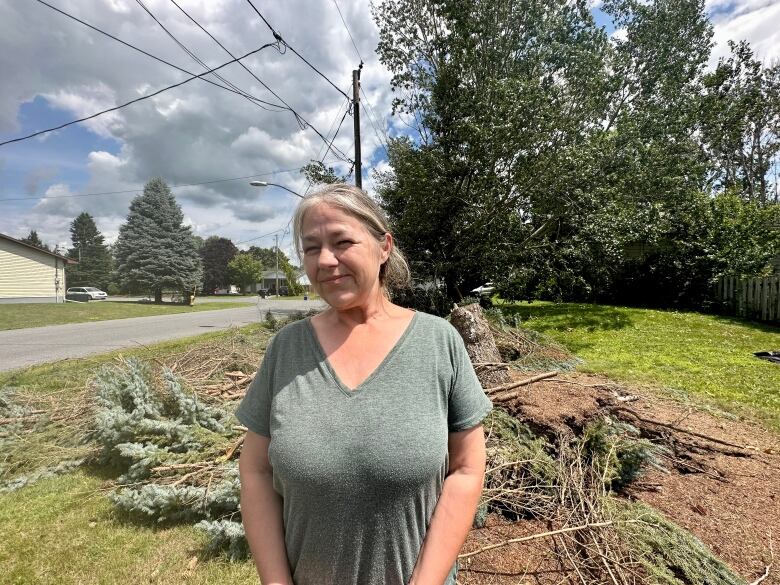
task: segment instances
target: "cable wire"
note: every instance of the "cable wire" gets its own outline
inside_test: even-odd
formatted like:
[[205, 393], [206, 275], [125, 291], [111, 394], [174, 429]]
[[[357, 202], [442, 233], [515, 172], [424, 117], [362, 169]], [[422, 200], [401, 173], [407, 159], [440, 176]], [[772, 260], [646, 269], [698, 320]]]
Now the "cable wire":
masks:
[[[204, 77], [206, 75], [233, 62], [240, 62], [252, 52], [239, 58], [233, 56], [233, 60], [219, 67], [197, 75], [156, 56], [94, 26], [42, 0], [36, 0], [41, 4], [93, 30], [145, 55], [191, 76], [191, 79], [186, 80], [180, 84], [163, 89], [162, 91], [176, 87], [196, 78], [236, 94], [246, 96], [248, 95], [222, 85]], [[311, 128], [326, 145], [328, 142], [327, 138], [313, 125], [269, 88], [263, 84], [275, 97], [284, 103], [284, 107], [292, 113], [301, 128]], [[0, 142], [0, 146], [11, 143], [17, 142], [73, 124], [87, 120], [120, 108], [157, 94], [150, 96], [142, 97], [112, 109], [101, 112], [87, 118], [73, 121], [59, 127], [49, 129], [38, 133], [4, 142]], [[332, 153], [344, 162], [353, 163], [349, 156], [335, 146]], [[262, 103], [279, 108], [283, 108], [283, 106], [262, 100], [253, 96], [249, 96], [253, 101]], [[260, 48], [268, 46], [275, 46], [279, 51], [279, 47], [275, 42]]]
[[323, 73], [313, 65], [287, 42], [283, 38], [270, 24], [258, 9], [257, 9], [252, 0], [246, 0], [249, 4], [263, 21], [272, 33], [275, 39], [288, 48], [306, 64], [347, 99], [352, 99]]
[[[178, 66], [168, 61], [150, 53], [138, 47], [76, 17], [50, 4], [43, 0], [36, 0], [41, 4], [115, 41], [157, 61], [188, 75], [195, 75], [194, 73]], [[206, 78], [200, 78], [200, 80], [230, 92], [240, 95], [248, 96], [252, 101], [261, 103], [278, 108], [285, 109], [283, 106], [262, 100], [261, 99], [222, 85]]]
[[[191, 50], [178, 39], [151, 11], [141, 0], [136, 0], [137, 3], [162, 29], [184, 52], [205, 69], [208, 69], [208, 65], [203, 61]], [[256, 103], [248, 97], [248, 93], [237, 86], [218, 73], [213, 73], [214, 76], [228, 86], [234, 89], [243, 95], [251, 103], [268, 111], [273, 111], [261, 105]], [[282, 111], [290, 108], [283, 108], [279, 106], [281, 109], [275, 111]], [[235, 55], [230, 54], [231, 58], [235, 58]]]
[[25, 140], [79, 123], [89, 120], [156, 96], [164, 92], [181, 86], [203, 76], [223, 68], [235, 62], [250, 56], [272, 46], [276, 45], [276, 43], [268, 43], [258, 48], [251, 51], [242, 56], [222, 64], [201, 74], [195, 75], [178, 83], [163, 88], [154, 92], [129, 101], [114, 107], [106, 109], [88, 116], [81, 118], [50, 128], [32, 133], [28, 135], [0, 142], [0, 146], [18, 142]]
[[[300, 166], [295, 168], [283, 169], [238, 177], [218, 179], [192, 183], [170, 185], [170, 189], [206, 185], [234, 181], [243, 180], [295, 171], [300, 171]], [[52, 199], [82, 197], [133, 193], [138, 192], [142, 187], [133, 189], [103, 192], [86, 193], [44, 197], [47, 199]], [[21, 197], [0, 198], [0, 202], [5, 201], [31, 201], [31, 196]]]
[[348, 34], [354, 48], [361, 62], [363, 62], [363, 59], [352, 35], [349, 29], [345, 20], [338, 4], [336, 0], [332, 0], [337, 10], [343, 24]]

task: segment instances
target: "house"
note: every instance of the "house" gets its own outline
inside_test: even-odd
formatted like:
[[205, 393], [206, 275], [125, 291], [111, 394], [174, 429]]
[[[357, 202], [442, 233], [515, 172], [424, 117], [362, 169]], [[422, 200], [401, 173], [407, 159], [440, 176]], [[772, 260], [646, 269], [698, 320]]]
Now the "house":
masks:
[[[289, 289], [286, 275], [283, 271], [267, 270], [263, 272], [262, 281], [255, 284], [252, 288], [252, 292], [257, 292], [262, 289], [271, 291], [271, 294], [275, 294], [277, 278], [278, 276], [279, 289], [284, 293], [285, 289]], [[296, 281], [298, 285], [302, 286], [304, 291], [308, 292], [311, 286], [308, 278], [302, 270], [296, 270], [297, 277]]]
[[51, 303], [65, 302], [65, 293], [67, 289], [65, 277], [65, 264], [76, 264], [77, 261], [43, 249], [38, 248], [6, 235], [0, 233], [0, 303]]

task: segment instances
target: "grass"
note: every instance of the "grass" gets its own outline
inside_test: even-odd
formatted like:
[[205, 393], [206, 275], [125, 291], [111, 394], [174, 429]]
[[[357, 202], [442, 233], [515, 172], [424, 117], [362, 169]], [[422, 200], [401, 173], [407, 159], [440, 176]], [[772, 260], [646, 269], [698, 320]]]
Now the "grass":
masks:
[[193, 306], [166, 303], [158, 305], [154, 304], [128, 301], [121, 302], [105, 301], [97, 301], [86, 303], [70, 303], [60, 304], [50, 303], [8, 304], [0, 306], [0, 330], [4, 330], [73, 323], [88, 322], [127, 318], [235, 308], [248, 306], [245, 302], [230, 303], [226, 302], [198, 302]]
[[780, 432], [780, 366], [754, 357], [753, 351], [780, 350], [780, 327], [728, 317], [689, 312], [667, 311], [589, 304], [533, 302], [501, 305], [502, 311], [522, 317], [522, 326], [547, 334], [586, 361], [578, 369], [586, 372], [602, 374], [619, 381], [647, 385], [702, 400], [736, 414], [756, 417]]
[[[99, 490], [104, 481], [115, 476], [109, 469], [83, 468], [73, 473], [44, 480], [14, 492], [0, 495], [0, 564], [3, 568], [2, 582], [18, 584], [77, 584], [81, 583], [122, 584], [126, 583], [253, 584], [259, 582], [252, 562], [229, 563], [223, 559], [199, 560], [192, 566], [193, 557], [199, 557], [206, 538], [189, 525], [157, 527], [124, 520]], [[119, 351], [92, 357], [58, 362], [0, 374], [0, 387], [12, 386], [24, 391], [26, 395], [60, 392], [64, 402], [83, 388], [98, 367], [120, 355], [156, 360], [201, 345], [206, 345], [235, 334], [234, 330], [215, 332], [126, 351]], [[267, 337], [267, 331], [259, 323], [240, 328], [243, 335]]]
[[259, 581], [251, 562], [231, 563], [217, 559], [191, 565], [192, 557], [197, 557], [206, 539], [189, 525], [160, 528], [125, 522], [99, 490], [103, 479], [98, 473], [88, 470], [80, 470], [74, 473], [42, 481], [34, 485], [0, 497], [0, 559], [3, 583], [24, 584], [122, 584], [126, 583], [255, 584]]

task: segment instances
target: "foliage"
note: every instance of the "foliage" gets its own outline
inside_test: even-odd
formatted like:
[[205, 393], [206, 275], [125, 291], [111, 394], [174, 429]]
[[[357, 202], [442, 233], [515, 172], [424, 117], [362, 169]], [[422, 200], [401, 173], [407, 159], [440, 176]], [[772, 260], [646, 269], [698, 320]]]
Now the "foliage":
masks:
[[238, 284], [241, 288], [243, 292], [247, 292], [250, 286], [255, 283], [261, 281], [263, 274], [263, 266], [252, 254], [246, 253], [238, 253], [227, 265], [227, 275], [230, 282]]
[[338, 175], [333, 167], [326, 166], [322, 161], [312, 160], [301, 168], [301, 172], [312, 185], [342, 183], [347, 182], [348, 176], [342, 176]]
[[206, 533], [209, 538], [209, 543], [205, 552], [212, 554], [223, 552], [227, 555], [230, 560], [241, 560], [249, 557], [250, 553], [246, 539], [243, 524], [235, 521], [222, 519], [218, 520], [202, 520], [196, 524], [196, 528]]
[[752, 49], [746, 41], [737, 42], [729, 41], [730, 55], [720, 59], [714, 71], [708, 73], [703, 77], [704, 93], [701, 110], [703, 143], [712, 162], [712, 180], [717, 188], [725, 190], [733, 189], [748, 201], [765, 204], [770, 200], [770, 187], [768, 179], [773, 162], [780, 149], [780, 62], [767, 67], [754, 57]]
[[204, 292], [209, 293], [219, 288], [225, 288], [230, 284], [230, 280], [228, 276], [228, 264], [238, 253], [238, 249], [230, 239], [216, 236], [212, 236], [205, 240], [199, 250], [200, 255], [203, 267], [203, 288]]
[[45, 244], [40, 239], [36, 230], [31, 230], [27, 237], [23, 237], [20, 241], [39, 248], [49, 251], [49, 247]]
[[183, 214], [169, 188], [161, 178], [154, 178], [145, 185], [143, 193], [132, 200], [127, 221], [120, 228], [115, 250], [118, 279], [122, 285], [133, 291], [148, 291], [154, 294], [155, 302], [161, 302], [163, 290], [171, 289], [188, 294], [195, 289], [201, 280], [202, 266], [189, 226], [183, 225]]
[[661, 585], [686, 585], [692, 583], [703, 583], [717, 585], [744, 585], [744, 581], [719, 560], [692, 534], [676, 525], [648, 506], [635, 502], [631, 504], [610, 500], [612, 511], [618, 523], [621, 538], [629, 544], [640, 564], [647, 572], [653, 583]]
[[[733, 230], [733, 221], [719, 212], [730, 193], [714, 197], [722, 186], [749, 189], [745, 181], [724, 180], [724, 161], [750, 175], [754, 192], [768, 193], [771, 160], [777, 140], [777, 66], [761, 68], [745, 45], [714, 74], [705, 73], [713, 32], [702, 0], [608, 0], [602, 6], [620, 32], [608, 39], [583, 3], [555, 2], [531, 4], [505, 0], [488, 3], [471, 0], [391, 0], [373, 8], [380, 33], [379, 58], [391, 71], [395, 113], [412, 128], [408, 136], [391, 140], [387, 150], [391, 171], [376, 174], [377, 189], [401, 248], [407, 253], [414, 276], [421, 282], [442, 282], [448, 298], [457, 301], [476, 285], [492, 280], [503, 298], [606, 301], [658, 306], [708, 306], [711, 283], [721, 274], [764, 270], [767, 257], [779, 252], [777, 228], [752, 230], [757, 211], [728, 204], [746, 224]], [[754, 198], [759, 207], [769, 198]]]
[[268, 248], [263, 248], [252, 246], [247, 250], [250, 254], [260, 261], [266, 270], [275, 270], [278, 262], [279, 270], [284, 273], [290, 295], [299, 295], [303, 293], [303, 287], [297, 282], [298, 272], [284, 252], [276, 247]]
[[98, 229], [92, 216], [86, 212], [82, 212], [71, 223], [70, 230], [73, 247], [68, 250], [67, 257], [78, 260], [78, 264], [68, 265], [66, 269], [68, 286], [93, 286], [106, 291], [111, 281], [112, 258], [103, 236]]

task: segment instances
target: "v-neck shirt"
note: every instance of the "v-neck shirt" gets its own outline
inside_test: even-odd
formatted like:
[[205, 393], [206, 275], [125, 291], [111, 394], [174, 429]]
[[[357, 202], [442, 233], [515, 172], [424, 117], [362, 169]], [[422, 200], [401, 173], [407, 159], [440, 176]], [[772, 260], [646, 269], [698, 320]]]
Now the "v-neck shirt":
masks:
[[[448, 433], [469, 429], [479, 424], [493, 406], [479, 384], [459, 333], [445, 320], [423, 313], [416, 313], [402, 335], [375, 370], [353, 390], [346, 387], [332, 368], [308, 318], [285, 326], [272, 340], [260, 367], [236, 415], [251, 431], [270, 438], [269, 457], [273, 470], [273, 486], [282, 498], [285, 545], [295, 585], [361, 584], [405, 585], [410, 579], [448, 469]], [[455, 584], [454, 566], [445, 584]]]

